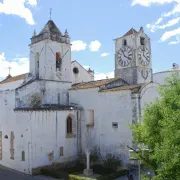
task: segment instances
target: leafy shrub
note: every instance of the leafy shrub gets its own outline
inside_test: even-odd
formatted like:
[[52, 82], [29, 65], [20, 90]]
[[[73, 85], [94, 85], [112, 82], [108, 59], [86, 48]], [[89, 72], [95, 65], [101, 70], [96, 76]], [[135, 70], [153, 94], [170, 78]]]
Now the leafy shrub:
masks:
[[69, 180], [95, 180], [95, 179], [83, 177], [78, 176], [74, 175], [69, 175]]
[[116, 171], [118, 167], [119, 167], [123, 164], [122, 163], [119, 157], [113, 154], [107, 154], [106, 156], [102, 157], [102, 163], [104, 167], [104, 168], [108, 168], [113, 170]]
[[61, 169], [59, 169], [69, 173], [75, 173], [83, 171], [85, 168], [85, 166], [81, 161], [77, 160], [73, 162], [66, 163], [64, 167]]
[[[100, 152], [98, 147], [94, 147], [91, 151], [90, 156], [90, 163], [93, 164], [99, 163], [101, 161], [101, 157]], [[82, 153], [79, 157], [79, 161], [83, 164], [86, 165], [86, 153]]]
[[114, 172], [114, 169], [107, 167], [105, 167], [101, 164], [94, 164], [96, 165], [92, 165], [91, 168], [92, 168], [94, 173], [102, 175], [110, 174], [110, 173]]
[[51, 168], [47, 168], [45, 167], [40, 170], [40, 174], [47, 176], [48, 176], [56, 178], [63, 178], [64, 177], [61, 172], [59, 172]]

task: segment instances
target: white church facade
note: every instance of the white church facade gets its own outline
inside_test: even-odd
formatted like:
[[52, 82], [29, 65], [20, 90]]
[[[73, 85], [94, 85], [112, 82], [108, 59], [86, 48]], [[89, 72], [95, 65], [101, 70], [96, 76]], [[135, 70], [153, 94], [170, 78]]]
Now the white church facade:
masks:
[[10, 75], [4, 80], [0, 82], [0, 164], [8, 167], [28, 174], [32, 174], [32, 169], [57, 162], [64, 162], [74, 160], [78, 154], [82, 152], [87, 148], [99, 147], [101, 154], [111, 152], [121, 156], [124, 163], [128, 162], [129, 155], [127, 145], [133, 146], [132, 135], [129, 125], [141, 120], [137, 118], [141, 115], [145, 103], [152, 101], [156, 97], [158, 97], [157, 86], [163, 83], [165, 78], [175, 72], [180, 72], [177, 68], [167, 71], [153, 74], [152, 67], [150, 38], [144, 32], [142, 27], [138, 32], [131, 28], [123, 37], [115, 39], [115, 65], [114, 78], [94, 81], [94, 71], [85, 69], [76, 61], [71, 61], [71, 47], [69, 34], [66, 30], [63, 35], [51, 19], [39, 34], [34, 33], [31, 39], [30, 50], [30, 72], [28, 73], [13, 77]]

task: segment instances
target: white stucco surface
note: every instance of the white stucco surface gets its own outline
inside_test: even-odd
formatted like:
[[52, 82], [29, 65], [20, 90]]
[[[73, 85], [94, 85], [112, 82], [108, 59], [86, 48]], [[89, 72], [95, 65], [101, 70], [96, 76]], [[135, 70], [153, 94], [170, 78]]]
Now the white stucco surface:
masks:
[[[126, 37], [127, 42], [132, 48], [134, 52], [132, 63], [126, 68], [118, 66], [116, 56], [115, 59], [115, 72], [118, 71], [116, 78], [94, 82], [94, 71], [88, 71], [76, 61], [71, 62], [71, 50], [68, 33], [62, 35], [51, 19], [43, 30], [44, 34], [34, 35], [30, 47], [30, 73], [26, 75], [25, 79], [19, 77], [17, 81], [13, 78], [6, 82], [0, 82], [0, 130], [2, 145], [0, 152], [2, 159], [0, 157], [0, 164], [19, 171], [31, 174], [33, 168], [51, 164], [54, 162], [63, 162], [70, 161], [76, 158], [79, 153], [87, 148], [93, 149], [94, 147], [98, 147], [103, 155], [107, 153], [112, 153], [120, 156], [124, 163], [128, 163], [129, 153], [127, 145], [133, 146], [132, 137], [132, 133], [129, 126], [139, 121], [138, 117], [142, 114], [146, 103], [152, 102], [154, 99], [159, 97], [157, 90], [158, 84], [163, 84], [165, 78], [170, 76], [174, 72], [180, 72], [180, 70], [168, 71], [151, 74], [152, 62], [150, 62], [145, 68], [140, 65], [137, 57], [140, 37], [145, 37], [145, 44], [151, 53], [150, 40], [142, 29], [136, 34], [131, 34]], [[115, 49], [116, 53], [122, 46], [122, 43], [125, 37], [115, 39]], [[60, 53], [62, 62], [60, 71], [56, 67], [56, 53]], [[72, 117], [72, 124], [67, 125], [67, 117]], [[55, 157], [50, 160], [48, 156], [52, 151]], [[25, 160], [22, 162], [22, 151], [25, 151]], [[76, 75], [72, 72], [75, 67], [79, 69]], [[63, 156], [60, 156], [60, 147], [63, 147]], [[14, 159], [10, 158], [14, 150]], [[14, 139], [10, 139], [13, 131]], [[39, 58], [37, 59], [37, 54], [39, 54]], [[39, 64], [36, 62], [39, 59]], [[52, 33], [59, 32], [55, 34]]]
[[[92, 72], [93, 73], [88, 72], [85, 68], [76, 61], [73, 61], [71, 66], [72, 70], [72, 81], [73, 85], [75, 83], [85, 82], [92, 81], [94, 80], [94, 73]], [[74, 67], [75, 68], [77, 68], [79, 72], [77, 74], [73, 72]]]

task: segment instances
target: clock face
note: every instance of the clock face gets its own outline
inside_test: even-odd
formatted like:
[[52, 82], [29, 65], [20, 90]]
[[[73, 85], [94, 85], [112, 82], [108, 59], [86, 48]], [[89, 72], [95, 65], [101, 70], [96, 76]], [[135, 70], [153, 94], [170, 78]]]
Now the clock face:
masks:
[[132, 49], [128, 46], [125, 46], [121, 48], [117, 53], [117, 60], [120, 66], [124, 67], [129, 65], [133, 58], [133, 53]]
[[138, 59], [142, 66], [147, 66], [150, 62], [150, 54], [148, 48], [143, 48], [143, 46], [140, 46], [138, 50]]

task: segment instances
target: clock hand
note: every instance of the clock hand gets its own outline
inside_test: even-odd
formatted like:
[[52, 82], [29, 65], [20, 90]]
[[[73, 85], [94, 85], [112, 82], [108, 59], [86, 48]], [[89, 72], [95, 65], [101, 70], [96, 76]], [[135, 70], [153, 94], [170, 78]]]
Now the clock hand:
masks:
[[148, 61], [147, 57], [145, 55], [143, 50], [143, 56], [145, 57], [146, 61]]

